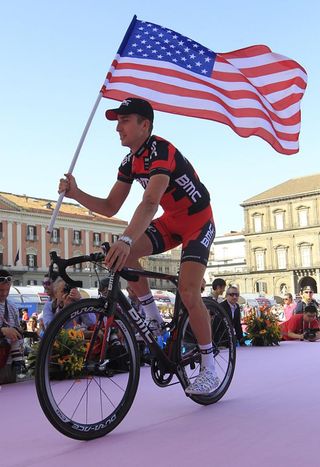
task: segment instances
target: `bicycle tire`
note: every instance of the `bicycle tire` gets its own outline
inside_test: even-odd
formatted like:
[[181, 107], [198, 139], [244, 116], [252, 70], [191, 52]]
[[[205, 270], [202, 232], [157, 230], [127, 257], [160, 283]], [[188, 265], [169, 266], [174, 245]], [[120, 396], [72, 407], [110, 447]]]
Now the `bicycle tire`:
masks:
[[[105, 322], [105, 314], [102, 321], [103, 305], [102, 299], [85, 299], [68, 306], [55, 317], [48, 327], [40, 346], [36, 365], [35, 380], [37, 393], [40, 404], [47, 418], [56, 429], [68, 437], [79, 440], [91, 440], [105, 435], [115, 429], [128, 412], [133, 402], [137, 389], [140, 373], [139, 353], [134, 333], [128, 320], [121, 310], [117, 306], [112, 325], [112, 330], [109, 334], [104, 363], [97, 362], [93, 351], [82, 363], [80, 355], [84, 353], [83, 344], [87, 350], [85, 335], [81, 344], [81, 334], [76, 334], [75, 320], [83, 319], [91, 313], [95, 314], [97, 318], [101, 317], [101, 323]], [[80, 360], [77, 371], [72, 374], [66, 365], [65, 360], [57, 359], [58, 352], [69, 352], [68, 362], [74, 359]], [[116, 335], [122, 354], [115, 357], [111, 339], [111, 335]], [[70, 336], [79, 336], [79, 349], [71, 346], [70, 341], [64, 342], [66, 333]], [[127, 363], [127, 372], [119, 366], [119, 361]], [[98, 343], [98, 336], [95, 343]]]
[[[228, 315], [222, 307], [211, 299], [203, 299], [204, 302], [210, 314], [211, 319], [212, 339], [215, 357], [215, 366], [217, 374], [220, 380], [220, 384], [212, 394], [208, 395], [189, 395], [191, 400], [202, 405], [207, 405], [215, 403], [222, 398], [230, 386], [234, 372], [236, 360], [236, 342], [232, 324]], [[190, 326], [188, 313], [184, 310], [182, 314], [177, 337], [176, 354], [177, 360], [183, 369], [185, 377], [181, 383], [184, 389], [190, 384], [190, 381], [198, 375], [200, 367], [201, 357], [197, 343]], [[192, 365], [186, 365], [186, 361], [192, 356]]]

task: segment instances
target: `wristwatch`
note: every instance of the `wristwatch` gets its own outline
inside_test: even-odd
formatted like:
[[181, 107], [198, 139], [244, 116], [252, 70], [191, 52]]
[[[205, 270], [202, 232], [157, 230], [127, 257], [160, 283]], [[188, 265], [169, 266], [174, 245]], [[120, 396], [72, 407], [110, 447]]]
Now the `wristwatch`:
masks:
[[131, 237], [124, 235], [123, 235], [119, 237], [118, 240], [123, 242], [129, 246], [130, 248], [132, 245], [133, 241]]

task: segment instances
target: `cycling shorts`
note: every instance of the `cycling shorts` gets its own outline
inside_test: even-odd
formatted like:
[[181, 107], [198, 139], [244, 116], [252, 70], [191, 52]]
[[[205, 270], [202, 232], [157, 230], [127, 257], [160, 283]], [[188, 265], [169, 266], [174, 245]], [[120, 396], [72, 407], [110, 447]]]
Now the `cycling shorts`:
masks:
[[182, 251], [181, 262], [190, 261], [199, 262], [206, 266], [208, 259], [211, 245], [215, 236], [215, 229], [211, 207], [209, 205], [207, 208], [191, 216], [187, 216], [185, 212], [180, 214], [170, 215], [165, 213], [160, 217], [152, 221], [150, 225], [145, 232], [152, 243], [153, 249], [152, 254], [158, 254], [176, 247], [182, 243]]

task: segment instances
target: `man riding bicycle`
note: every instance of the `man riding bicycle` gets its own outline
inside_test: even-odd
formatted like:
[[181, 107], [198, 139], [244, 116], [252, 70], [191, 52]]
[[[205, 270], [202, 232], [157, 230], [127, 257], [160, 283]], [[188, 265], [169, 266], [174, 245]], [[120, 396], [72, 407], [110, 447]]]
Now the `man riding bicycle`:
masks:
[[[117, 180], [106, 199], [94, 197], [79, 189], [72, 174], [65, 174], [66, 179], [60, 179], [59, 192], [65, 192], [65, 196], [73, 199], [91, 210], [108, 217], [114, 216], [124, 203], [130, 191], [133, 180], [137, 180], [145, 190], [143, 196], [122, 236], [111, 247], [105, 259], [106, 266], [114, 270], [120, 270], [125, 266], [139, 269], [139, 258], [161, 253], [182, 244], [182, 253], [178, 287], [183, 302], [189, 313], [190, 324], [197, 340], [201, 355], [201, 369], [199, 374], [186, 389], [186, 394], [210, 394], [219, 386], [219, 380], [215, 371], [210, 321], [209, 314], [201, 299], [201, 284], [206, 267], [210, 249], [215, 233], [209, 193], [199, 179], [192, 166], [172, 144], [157, 136], [152, 135], [154, 113], [150, 103], [142, 99], [128, 97], [121, 104], [119, 108], [106, 110], [106, 119], [117, 120], [117, 129], [123, 146], [129, 147], [130, 152], [123, 160], [119, 168]], [[138, 282], [131, 282], [130, 286], [135, 292], [144, 308], [148, 320], [161, 326], [162, 319], [154, 301], [146, 278], [140, 277]], [[152, 220], [160, 205], [164, 212], [159, 218]]]

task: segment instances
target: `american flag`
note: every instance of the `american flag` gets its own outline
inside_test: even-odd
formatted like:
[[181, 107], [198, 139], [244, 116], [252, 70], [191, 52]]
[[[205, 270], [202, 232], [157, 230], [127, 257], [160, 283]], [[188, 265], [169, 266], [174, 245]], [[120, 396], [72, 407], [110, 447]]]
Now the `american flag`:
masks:
[[298, 139], [301, 119], [300, 104], [307, 82], [307, 75], [303, 67], [293, 60], [272, 52], [266, 45], [256, 45], [228, 53], [216, 53], [191, 39], [169, 29], [150, 22], [139, 20], [134, 16], [111, 67], [101, 91], [104, 97], [122, 101], [129, 96], [144, 98], [150, 102], [156, 110], [182, 115], [212, 120], [229, 125], [239, 136], [246, 137], [253, 135], [263, 138], [277, 151], [284, 154], [293, 154], [299, 151]]

